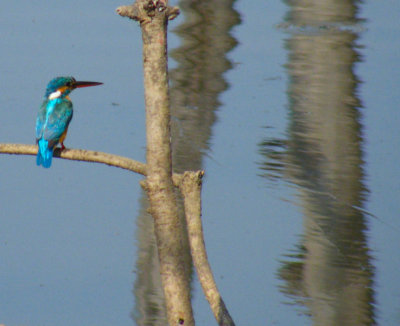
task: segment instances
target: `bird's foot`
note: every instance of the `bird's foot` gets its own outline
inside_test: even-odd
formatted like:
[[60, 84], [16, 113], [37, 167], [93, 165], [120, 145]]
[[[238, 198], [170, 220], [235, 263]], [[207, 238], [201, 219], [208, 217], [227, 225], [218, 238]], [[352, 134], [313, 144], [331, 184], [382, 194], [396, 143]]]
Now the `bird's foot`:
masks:
[[61, 151], [62, 151], [66, 148], [62, 142], [61, 145]]

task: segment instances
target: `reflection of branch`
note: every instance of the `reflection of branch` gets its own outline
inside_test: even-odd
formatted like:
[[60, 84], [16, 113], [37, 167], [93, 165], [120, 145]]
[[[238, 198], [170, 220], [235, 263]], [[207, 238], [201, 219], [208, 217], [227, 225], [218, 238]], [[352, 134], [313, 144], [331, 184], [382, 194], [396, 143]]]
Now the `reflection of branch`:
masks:
[[204, 293], [210, 305], [216, 319], [219, 325], [230, 326], [235, 325], [227, 309], [217, 288], [208, 260], [204, 242], [204, 238], [201, 219], [201, 198], [202, 178], [205, 171], [198, 171], [194, 172], [185, 172], [179, 183], [179, 187], [184, 198], [184, 203], [187, 225], [187, 229], [193, 261]]
[[[102, 152], [77, 149], [65, 149], [61, 151], [58, 147], [54, 151], [54, 157], [56, 157], [71, 160], [93, 162], [105, 164], [132, 171], [146, 176], [146, 165], [142, 163], [129, 158]], [[11, 144], [0, 143], [0, 153], [23, 155], [37, 155], [37, 145]]]

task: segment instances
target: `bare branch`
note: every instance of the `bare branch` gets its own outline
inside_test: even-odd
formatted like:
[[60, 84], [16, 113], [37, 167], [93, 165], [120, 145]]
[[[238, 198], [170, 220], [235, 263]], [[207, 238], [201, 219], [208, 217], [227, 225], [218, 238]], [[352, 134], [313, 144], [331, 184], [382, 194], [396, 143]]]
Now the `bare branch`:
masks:
[[119, 7], [116, 13], [140, 22], [143, 44], [143, 63], [146, 115], [146, 145], [147, 177], [144, 185], [148, 195], [150, 204], [150, 211], [154, 220], [154, 227], [160, 264], [160, 271], [165, 298], [169, 325], [194, 325], [194, 321], [190, 298], [190, 287], [189, 278], [183, 257], [184, 248], [183, 243], [184, 234], [182, 225], [178, 215], [178, 207], [175, 195], [172, 172], [171, 151], [170, 115], [168, 87], [167, 42], [167, 27], [169, 17], [176, 17], [179, 10], [170, 9], [167, 5], [168, 0], [137, 0], [133, 5]]
[[[110, 154], [104, 152], [76, 149], [65, 149], [61, 151], [60, 147], [54, 150], [54, 157], [71, 160], [92, 162], [104, 164], [117, 167], [141, 174], [142, 175], [147, 175], [146, 164], [142, 163], [126, 157]], [[37, 155], [37, 145], [15, 144], [0, 143], [0, 153], [22, 155]]]
[[188, 171], [183, 174], [179, 180], [179, 187], [184, 198], [184, 205], [191, 252], [194, 265], [196, 269], [201, 286], [217, 321], [219, 326], [231, 326], [235, 325], [224, 303], [216, 285], [208, 260], [205, 245], [201, 217], [201, 198], [202, 178], [205, 171], [198, 171], [194, 172]]

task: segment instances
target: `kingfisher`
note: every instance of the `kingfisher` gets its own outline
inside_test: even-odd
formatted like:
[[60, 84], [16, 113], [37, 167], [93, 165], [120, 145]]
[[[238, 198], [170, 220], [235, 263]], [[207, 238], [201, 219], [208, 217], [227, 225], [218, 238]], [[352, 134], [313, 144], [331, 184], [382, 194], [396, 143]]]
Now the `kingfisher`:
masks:
[[51, 166], [54, 148], [60, 143], [61, 145], [61, 150], [65, 149], [64, 142], [68, 129], [68, 127], [73, 115], [73, 105], [68, 95], [76, 88], [95, 86], [104, 84], [100, 82], [82, 81], [77, 81], [72, 77], [69, 76], [65, 77], [57, 77], [51, 80], [47, 86], [43, 102], [39, 110], [36, 121], [36, 143], [38, 146], [38, 153], [36, 162], [39, 167], [41, 165], [47, 169]]

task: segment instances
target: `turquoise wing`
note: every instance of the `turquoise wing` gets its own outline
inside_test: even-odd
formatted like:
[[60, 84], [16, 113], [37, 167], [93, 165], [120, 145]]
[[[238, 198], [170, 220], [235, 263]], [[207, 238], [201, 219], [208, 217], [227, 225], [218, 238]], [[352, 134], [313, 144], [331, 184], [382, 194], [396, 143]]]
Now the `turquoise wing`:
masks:
[[67, 99], [54, 99], [50, 100], [45, 100], [39, 110], [36, 122], [36, 141], [38, 145], [37, 165], [42, 165], [46, 168], [50, 168], [52, 161], [54, 147], [58, 144], [60, 138], [66, 130], [72, 118], [73, 112], [72, 102]]
[[42, 137], [43, 133], [43, 128], [45, 124], [48, 100], [45, 100], [42, 104], [37, 115], [36, 124], [36, 143]]
[[73, 114], [73, 107], [71, 101], [64, 99], [57, 99], [55, 103], [48, 103], [54, 107], [46, 107], [48, 112], [46, 121], [42, 129], [43, 129], [42, 137], [48, 141], [50, 148], [56, 145], [62, 135], [66, 130], [72, 118]]

